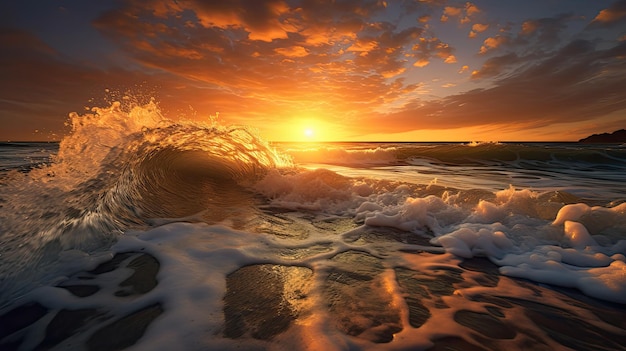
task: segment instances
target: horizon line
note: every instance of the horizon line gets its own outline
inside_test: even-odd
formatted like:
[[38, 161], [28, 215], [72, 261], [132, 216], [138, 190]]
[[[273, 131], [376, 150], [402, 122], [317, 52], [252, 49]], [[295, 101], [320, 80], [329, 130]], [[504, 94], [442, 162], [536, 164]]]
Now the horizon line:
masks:
[[[300, 141], [294, 140], [290, 141], [284, 140], [266, 141], [269, 143], [289, 143], [312, 144], [348, 143], [370, 143], [374, 144], [395, 143], [470, 143], [591, 143], [589, 142], [581, 142], [581, 140], [573, 140], [559, 141], [555, 140], [533, 141], [516, 140], [496, 141], [476, 140], [454, 141], [449, 140], [431, 141], [395, 141], [391, 140], [383, 141], [354, 140], [320, 141]], [[63, 140], [0, 140], [0, 143], [59, 143]], [[595, 144], [620, 144], [620, 142], [603, 142], [597, 143]]]

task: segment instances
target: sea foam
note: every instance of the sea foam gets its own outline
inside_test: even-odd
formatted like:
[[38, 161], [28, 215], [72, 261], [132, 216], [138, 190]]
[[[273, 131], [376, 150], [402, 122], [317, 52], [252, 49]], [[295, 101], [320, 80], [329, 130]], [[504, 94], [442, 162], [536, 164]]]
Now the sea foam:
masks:
[[[256, 185], [258, 190], [272, 199], [272, 205], [295, 209], [311, 209], [333, 213], [352, 213], [356, 221], [372, 227], [389, 227], [431, 238], [431, 243], [441, 246], [448, 252], [464, 258], [485, 257], [500, 266], [502, 274], [568, 287], [575, 287], [594, 297], [621, 303], [626, 303], [626, 282], [622, 259], [626, 242], [612, 231], [613, 226], [622, 227], [625, 219], [624, 205], [608, 208], [578, 204], [563, 206], [552, 220], [542, 219], [541, 211], [552, 203], [541, 199], [540, 194], [527, 189], [518, 190], [513, 187], [497, 192], [492, 200], [480, 200], [472, 206], [457, 202], [458, 197], [425, 195], [432, 191], [428, 186], [420, 187], [387, 184], [383, 193], [374, 190], [382, 184], [370, 184], [365, 191], [358, 182], [324, 170], [311, 170], [292, 175], [273, 174]], [[610, 220], [610, 225], [596, 226], [591, 234], [584, 223], [593, 223], [598, 216]], [[602, 240], [603, 245], [599, 245], [594, 236]]]

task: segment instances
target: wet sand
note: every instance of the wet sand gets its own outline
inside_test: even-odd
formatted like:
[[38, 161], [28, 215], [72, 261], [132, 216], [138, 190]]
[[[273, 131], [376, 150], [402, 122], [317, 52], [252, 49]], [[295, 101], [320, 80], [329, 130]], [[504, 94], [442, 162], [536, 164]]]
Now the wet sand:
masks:
[[[444, 323], [441, 334], [431, 342], [430, 350], [484, 350], [519, 349], [550, 350], [559, 347], [581, 350], [626, 350], [626, 306], [598, 301], [585, 296], [574, 290], [551, 287], [500, 275], [496, 266], [486, 259], [476, 258], [463, 261], [456, 267], [449, 265], [430, 265], [428, 269], [417, 270], [410, 267], [391, 267], [392, 275], [382, 259], [367, 252], [351, 249], [329, 257], [325, 270], [315, 271], [308, 267], [262, 263], [240, 267], [226, 277], [226, 291], [223, 301], [224, 326], [220, 337], [241, 340], [260, 340], [270, 342], [316, 311], [314, 304], [322, 301], [324, 313], [338, 332], [373, 345], [392, 345], [398, 333], [420, 334], [420, 328], [432, 328], [433, 318]], [[75, 297], [94, 301], [94, 308], [71, 309], [41, 301], [24, 301], [0, 315], [0, 350], [35, 350], [72, 348], [79, 345], [86, 350], [117, 350], [126, 348], [139, 342], [148, 327], [166, 311], [165, 303], [158, 301], [129, 312], [122, 317], [115, 317], [109, 305], [97, 306], [98, 296], [104, 293], [109, 301], [112, 294], [120, 306], [157, 288], [160, 263], [154, 256], [141, 252], [127, 252], [118, 254], [92, 271], [79, 273], [51, 288], [65, 290]], [[378, 243], [400, 242], [418, 245], [427, 245], [426, 240], [394, 230], [374, 228], [363, 228], [352, 233], [346, 240], [371, 245]], [[401, 253], [411, 256], [413, 260], [430, 260], [438, 254], [416, 250]], [[324, 251], [324, 247], [311, 247], [282, 254], [299, 256]], [[118, 281], [111, 283], [109, 273], [124, 269]], [[401, 302], [393, 301], [392, 288], [401, 291]], [[530, 292], [527, 299], [513, 293], [516, 289]], [[560, 300], [563, 304], [556, 306], [542, 302], [544, 298], [548, 301]]]

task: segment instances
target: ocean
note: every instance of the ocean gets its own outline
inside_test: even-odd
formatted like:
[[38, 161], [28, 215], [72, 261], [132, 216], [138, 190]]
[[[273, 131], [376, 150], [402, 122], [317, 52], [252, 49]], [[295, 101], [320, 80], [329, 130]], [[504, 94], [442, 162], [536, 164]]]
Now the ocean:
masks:
[[215, 122], [169, 121], [154, 103], [128, 108], [115, 104], [70, 117], [71, 132], [59, 143], [0, 143], [0, 350], [531, 350], [626, 350], [626, 146], [570, 143], [421, 142], [269, 143], [245, 126], [223, 126]]

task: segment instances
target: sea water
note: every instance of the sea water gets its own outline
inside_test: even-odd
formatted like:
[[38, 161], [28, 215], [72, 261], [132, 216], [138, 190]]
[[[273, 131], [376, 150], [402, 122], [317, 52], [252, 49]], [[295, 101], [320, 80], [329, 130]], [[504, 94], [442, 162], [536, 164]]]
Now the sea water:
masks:
[[240, 349], [304, 350], [403, 349], [422, 350], [576, 349], [623, 350], [626, 338], [626, 146], [571, 143], [268, 143], [246, 127], [168, 120], [153, 102], [143, 106], [113, 105], [70, 117], [72, 131], [59, 143], [0, 143], [0, 349], [154, 350], [159, 349], [209, 350]]

